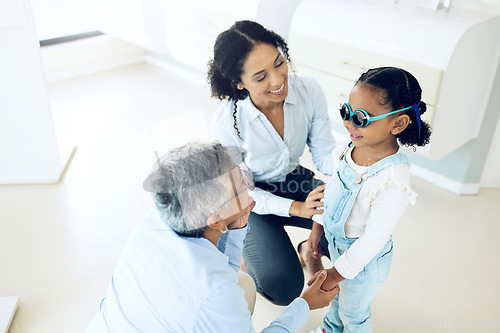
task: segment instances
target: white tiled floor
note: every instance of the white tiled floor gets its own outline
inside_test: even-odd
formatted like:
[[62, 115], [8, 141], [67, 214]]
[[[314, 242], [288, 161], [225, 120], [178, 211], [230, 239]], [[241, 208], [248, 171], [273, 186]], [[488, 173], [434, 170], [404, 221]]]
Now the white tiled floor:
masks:
[[[175, 136], [189, 137], [189, 122], [171, 117], [199, 108], [203, 109], [204, 119], [190, 119], [194, 124], [207, 123], [220, 102], [209, 98], [208, 90], [180, 77], [144, 64], [50, 85], [49, 92], [59, 139], [63, 145], [76, 145], [78, 149], [61, 183], [53, 185], [0, 186], [0, 296], [20, 295], [19, 306], [9, 333], [49, 333], [81, 332], [95, 312], [105, 291], [116, 260], [131, 230], [151, 205], [150, 197], [141, 188], [144, 164], [140, 159], [148, 151], [143, 144], [144, 133], [149, 127], [159, 123], [175, 123], [179, 131]], [[392, 271], [374, 304], [373, 317], [375, 332], [500, 332], [500, 258], [500, 242], [496, 239], [500, 233], [500, 190], [482, 190], [478, 196], [457, 196], [419, 179], [414, 178], [412, 183], [419, 194], [417, 205], [408, 209], [395, 232], [395, 254]], [[262, 329], [283, 310], [258, 297], [253, 319], [256, 330]], [[308, 332], [319, 325], [325, 310], [312, 311], [308, 325], [300, 332]], [[294, 243], [307, 237], [307, 232], [291, 228], [290, 233]], [[176, 141], [164, 142], [166, 147]]]

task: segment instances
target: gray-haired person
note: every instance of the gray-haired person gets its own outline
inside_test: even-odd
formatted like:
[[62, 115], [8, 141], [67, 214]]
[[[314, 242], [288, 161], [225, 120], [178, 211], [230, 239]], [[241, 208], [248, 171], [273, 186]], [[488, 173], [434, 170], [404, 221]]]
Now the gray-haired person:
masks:
[[[238, 273], [246, 234], [248, 230], [247, 219], [255, 203], [247, 190], [255, 188], [250, 174], [238, 167], [239, 161], [232, 159], [234, 149], [215, 143], [191, 143], [175, 149], [158, 159], [154, 169], [144, 183], [144, 188], [152, 193], [156, 208], [148, 213], [132, 234], [117, 264], [106, 295], [86, 332], [254, 332], [249, 309], [244, 297], [244, 293], [238, 284]], [[321, 290], [320, 286], [325, 278], [326, 273], [291, 303], [281, 315], [262, 332], [295, 332], [307, 321], [309, 310], [327, 306], [338, 292], [338, 288], [328, 292]]]

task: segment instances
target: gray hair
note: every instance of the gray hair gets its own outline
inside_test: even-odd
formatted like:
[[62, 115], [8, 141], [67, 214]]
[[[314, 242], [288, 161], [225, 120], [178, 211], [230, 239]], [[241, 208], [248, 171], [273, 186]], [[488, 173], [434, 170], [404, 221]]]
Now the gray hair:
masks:
[[194, 231], [198, 232], [195, 236], [200, 236], [206, 226], [206, 219], [217, 210], [233, 196], [230, 177], [219, 177], [231, 171], [236, 165], [224, 146], [218, 143], [210, 143], [192, 142], [171, 150], [165, 155], [158, 159], [151, 174], [144, 183], [144, 188], [153, 193], [154, 201], [163, 221], [169, 225], [171, 229], [180, 234], [187, 235]]

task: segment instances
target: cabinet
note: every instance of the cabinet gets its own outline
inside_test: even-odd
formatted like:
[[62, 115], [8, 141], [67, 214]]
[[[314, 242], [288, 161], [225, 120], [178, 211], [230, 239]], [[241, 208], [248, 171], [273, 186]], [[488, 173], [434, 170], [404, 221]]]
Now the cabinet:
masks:
[[439, 159], [478, 136], [500, 57], [500, 15], [471, 9], [452, 8], [450, 12], [439, 12], [418, 8], [415, 1], [396, 5], [389, 1], [319, 0], [303, 0], [296, 9], [289, 31], [289, 45], [297, 74], [311, 76], [319, 81], [326, 94], [335, 131], [344, 131], [338, 111], [339, 104], [347, 100], [352, 87], [361, 74], [370, 68], [384, 66], [400, 67], [409, 71], [418, 79], [423, 91], [422, 100], [428, 104], [428, 110], [423, 118], [432, 124], [433, 132], [430, 145], [416, 150], [420, 154], [434, 160]]

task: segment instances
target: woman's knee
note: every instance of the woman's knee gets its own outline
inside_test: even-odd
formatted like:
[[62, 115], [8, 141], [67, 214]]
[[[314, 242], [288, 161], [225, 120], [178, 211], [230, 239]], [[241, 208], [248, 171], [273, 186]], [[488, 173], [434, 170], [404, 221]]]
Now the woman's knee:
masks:
[[285, 306], [289, 304], [297, 297], [299, 297], [304, 286], [304, 275], [302, 270], [294, 272], [278, 272], [271, 269], [270, 271], [263, 274], [259, 274], [259, 276], [255, 276], [253, 272], [249, 272], [256, 283], [257, 291], [264, 297], [274, 304], [279, 305], [283, 305]]

